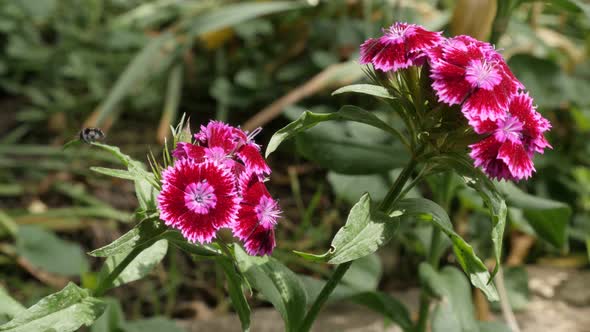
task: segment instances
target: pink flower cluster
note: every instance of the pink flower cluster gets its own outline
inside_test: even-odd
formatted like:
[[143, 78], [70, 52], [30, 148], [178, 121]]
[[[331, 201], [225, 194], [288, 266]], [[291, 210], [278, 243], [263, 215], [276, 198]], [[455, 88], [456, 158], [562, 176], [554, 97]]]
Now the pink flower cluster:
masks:
[[195, 143], [180, 142], [172, 153], [175, 163], [162, 172], [162, 189], [158, 197], [158, 201], [161, 219], [169, 226], [179, 229], [186, 238], [192, 242], [209, 243], [220, 228], [231, 228], [234, 235], [243, 241], [247, 252], [252, 255], [263, 255], [270, 254], [275, 246], [274, 228], [281, 213], [278, 203], [271, 196], [266, 188], [264, 181], [271, 171], [260, 152], [260, 147], [251, 140], [258, 131], [248, 134], [242, 130], [217, 121], [212, 121], [206, 126], [202, 126], [200, 131], [194, 135]]
[[459, 105], [463, 114], [475, 132], [486, 137], [479, 142], [470, 146], [475, 166], [482, 168], [491, 178], [518, 180], [531, 177], [535, 170], [532, 160], [535, 152], [543, 153], [545, 148], [551, 148], [543, 134], [551, 128], [551, 124], [536, 111], [531, 97], [524, 91], [525, 87], [512, 73], [503, 58], [491, 45], [468, 36], [458, 36], [451, 38], [443, 38], [439, 32], [430, 32], [416, 24], [396, 23], [377, 39], [369, 39], [361, 45], [360, 58], [361, 64], [372, 64], [375, 69], [385, 72], [393, 72], [413, 66], [428, 64], [434, 92], [440, 102], [449, 105]]

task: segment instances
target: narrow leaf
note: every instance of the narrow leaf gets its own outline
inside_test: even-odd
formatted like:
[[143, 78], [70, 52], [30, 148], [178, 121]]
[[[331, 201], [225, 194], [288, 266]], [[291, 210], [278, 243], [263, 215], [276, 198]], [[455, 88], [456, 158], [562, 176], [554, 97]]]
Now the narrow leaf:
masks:
[[490, 301], [498, 301], [498, 295], [494, 285], [488, 282], [491, 277], [486, 266], [474, 252], [472, 247], [461, 237], [453, 230], [452, 224], [447, 214], [444, 209], [434, 202], [423, 198], [409, 198], [399, 201], [394, 208], [402, 212], [402, 221], [407, 218], [417, 218], [424, 221], [431, 222], [438, 228], [448, 236], [452, 243], [455, 254], [461, 266], [470, 279], [472, 284], [482, 290], [486, 295]]
[[101, 167], [90, 167], [90, 170], [105, 175], [113, 177], [118, 178], [129, 180], [133, 180], [135, 179], [134, 175], [129, 172], [130, 171], [120, 169], [116, 169]]
[[64, 289], [56, 293], [50, 295], [44, 298], [31, 307], [17, 315], [14, 319], [5, 324], [0, 327], [0, 331], [13, 332], [42, 332], [51, 331], [70, 332], [77, 331], [82, 325], [89, 326], [102, 314], [105, 308], [104, 302], [96, 298], [91, 297], [89, 291], [81, 288], [70, 282]]
[[234, 264], [234, 262], [225, 256], [220, 256], [216, 261], [220, 264], [226, 276], [228, 285], [228, 290], [232, 303], [233, 308], [236, 310], [240, 319], [243, 331], [248, 331], [250, 326], [250, 320], [251, 310], [242, 289], [243, 280], [241, 275]]
[[365, 292], [352, 296], [351, 300], [356, 303], [365, 306], [374, 311], [379, 313], [398, 325], [405, 331], [411, 331], [413, 327], [411, 316], [407, 308], [399, 301], [393, 297], [385, 293], [376, 291], [374, 292]]
[[297, 134], [309, 129], [322, 122], [334, 120], [347, 120], [366, 124], [382, 130], [398, 138], [407, 146], [410, 146], [405, 137], [395, 129], [384, 122], [372, 113], [355, 106], [348, 105], [341, 108], [338, 112], [330, 113], [314, 113], [306, 111], [297, 119], [275, 133], [272, 137], [267, 147], [265, 155], [267, 157], [278, 148], [281, 143]]
[[493, 226], [491, 235], [494, 246], [494, 250], [496, 265], [488, 282], [495, 276], [501, 263], [502, 251], [502, 246], [507, 214], [508, 210], [503, 196], [498, 190], [492, 181], [480, 170], [474, 167], [471, 162], [464, 156], [457, 155], [449, 157], [438, 157], [434, 162], [441, 166], [454, 171], [461, 175], [466, 184], [477, 192], [488, 208], [492, 219]]
[[345, 93], [349, 93], [351, 92], [365, 94], [381, 98], [394, 99], [387, 89], [381, 86], [369, 84], [352, 84], [354, 85], [349, 85], [338, 89], [331, 94], [334, 95]]

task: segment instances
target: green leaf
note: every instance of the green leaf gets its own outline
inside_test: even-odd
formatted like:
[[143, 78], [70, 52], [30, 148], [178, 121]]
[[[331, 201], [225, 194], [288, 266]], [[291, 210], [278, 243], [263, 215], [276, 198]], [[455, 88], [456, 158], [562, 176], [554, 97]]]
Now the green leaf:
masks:
[[265, 156], [268, 157], [271, 153], [275, 151], [282, 142], [296, 135], [313, 127], [322, 122], [336, 120], [344, 120], [357, 122], [366, 124], [382, 130], [398, 138], [408, 146], [407, 140], [395, 129], [384, 122], [372, 113], [355, 106], [348, 105], [341, 108], [338, 112], [330, 113], [314, 113], [306, 111], [297, 119], [275, 133], [270, 140], [266, 150]]
[[349, 93], [351, 92], [365, 94], [381, 98], [390, 99], [394, 99], [387, 89], [381, 86], [369, 84], [352, 84], [354, 85], [349, 85], [338, 89], [331, 94], [334, 95], [345, 93]]
[[242, 276], [234, 264], [232, 260], [224, 256], [218, 256], [220, 257], [216, 260], [224, 271], [228, 284], [228, 290], [232, 303], [233, 308], [237, 312], [240, 319], [243, 331], [248, 331], [250, 326], [250, 319], [251, 311], [249, 305], [242, 289], [242, 285], [243, 281]]
[[184, 237], [179, 231], [173, 230], [169, 230], [163, 234], [163, 238], [167, 239], [170, 243], [174, 245], [180, 249], [190, 254], [195, 255], [206, 257], [209, 257], [222, 255], [222, 252], [218, 249], [210, 245], [201, 245], [187, 241]]
[[10, 296], [3, 287], [0, 286], [0, 317], [7, 316], [11, 319], [19, 314], [25, 310], [26, 308], [19, 303]]
[[477, 192], [484, 202], [488, 209], [492, 219], [493, 226], [491, 235], [494, 246], [494, 250], [496, 265], [488, 282], [494, 277], [498, 270], [501, 263], [503, 238], [506, 224], [506, 219], [508, 210], [503, 196], [499, 191], [491, 180], [480, 170], [472, 165], [471, 161], [462, 155], [455, 155], [455, 156], [435, 158], [434, 162], [443, 167], [454, 171], [461, 175], [466, 184]]
[[251, 285], [263, 295], [280, 313], [285, 323], [285, 331], [294, 331], [304, 318], [307, 301], [307, 295], [300, 279], [292, 271], [275, 259], [269, 256], [259, 257], [248, 256], [237, 244], [235, 247], [235, 253], [238, 266]]
[[374, 292], [365, 292], [355, 295], [350, 298], [353, 302], [365, 306], [370, 309], [381, 314], [382, 315], [398, 325], [405, 331], [413, 331], [413, 323], [408, 309], [398, 300], [385, 293], [376, 291]]
[[37, 226], [29, 225], [21, 225], [18, 229], [18, 235], [16, 239], [16, 248], [17, 254], [25, 259], [33, 265], [51, 273], [68, 276], [72, 276], [79, 275], [88, 270], [89, 266], [88, 262], [82, 249], [79, 244], [61, 239], [51, 232]]
[[496, 184], [501, 192], [506, 196], [506, 199], [510, 205], [522, 209], [525, 219], [535, 231], [537, 235], [557, 248], [563, 248], [566, 243], [567, 236], [566, 231], [572, 212], [570, 207], [564, 203], [534, 196], [524, 192], [510, 182], [500, 182]]
[[[148, 274], [164, 257], [167, 251], [168, 243], [166, 239], [161, 239], [152, 244], [135, 257], [123, 270], [112, 283], [112, 287], [116, 287], [142, 278]], [[122, 252], [108, 257], [100, 272], [100, 278], [105, 278], [126, 258], [129, 253], [127, 252]], [[139, 246], [134, 247], [139, 249]]]
[[325, 255], [314, 255], [306, 254], [301, 257], [312, 257], [316, 260], [326, 261], [331, 264], [340, 264], [366, 256], [375, 252], [381, 247], [388, 243], [396, 231], [399, 225], [399, 218], [395, 217], [390, 217], [371, 207], [371, 200], [369, 195], [365, 194], [361, 198], [358, 203], [354, 205], [350, 212], [346, 223], [337, 233], [332, 241], [330, 250]]
[[88, 254], [95, 257], [107, 257], [123, 253], [126, 254], [136, 247], [144, 244], [150, 241], [154, 241], [154, 238], [160, 237], [161, 235], [169, 229], [158, 219], [147, 219], [142, 221], [129, 231], [111, 243], [105, 246], [90, 252]]
[[232, 26], [257, 17], [278, 12], [299, 8], [305, 6], [301, 3], [282, 1], [272, 1], [274, 2], [256, 3], [246, 3], [228, 4], [223, 6], [218, 9], [210, 11], [186, 21], [188, 25], [187, 29], [189, 34], [189, 38], [202, 35], [217, 30]]
[[401, 212], [402, 224], [406, 218], [417, 218], [424, 221], [431, 222], [449, 237], [453, 245], [453, 248], [458, 261], [465, 272], [469, 277], [472, 284], [481, 289], [490, 301], [498, 301], [498, 295], [494, 285], [488, 282], [491, 277], [485, 265], [481, 260], [474, 252], [472, 247], [461, 237], [453, 230], [452, 224], [447, 214], [444, 209], [434, 202], [423, 198], [410, 198], [401, 200], [396, 204], [395, 208]]
[[77, 331], [82, 325], [89, 326], [102, 314], [105, 308], [104, 302], [96, 298], [91, 297], [89, 291], [81, 288], [70, 282], [63, 290], [45, 297], [31, 307], [17, 315], [14, 319], [0, 327], [0, 331], [13, 332], [45, 332], [49, 331], [70, 332]]
[[164, 317], [150, 317], [152, 318], [125, 322], [122, 325], [122, 330], [125, 332], [160, 332], [164, 331], [169, 332], [183, 332], [183, 330], [177, 325], [175, 321]]
[[91, 332], [116, 332], [120, 331], [120, 328], [124, 321], [125, 321], [124, 316], [121, 306], [118, 300], [114, 298], [105, 298], [102, 300], [106, 303], [106, 308], [104, 312], [94, 323], [91, 328]]
[[119, 169], [115, 169], [102, 167], [90, 167], [90, 170], [105, 175], [113, 177], [118, 178], [129, 180], [135, 180], [135, 176], [128, 171]]
[[455, 331], [459, 332], [464, 331], [478, 331], [477, 323], [475, 319], [475, 315], [473, 303], [471, 299], [471, 289], [468, 282], [463, 274], [455, 268], [450, 266], [445, 267], [439, 272], [435, 271], [429, 264], [422, 263], [419, 268], [419, 274], [423, 283], [441, 299], [435, 307], [432, 319], [432, 332], [438, 332]]
[[[94, 142], [93, 145], [101, 148], [109, 152], [120, 160], [122, 164], [128, 168], [128, 176], [132, 178], [135, 184], [136, 195], [141, 208], [144, 211], [157, 209], [157, 196], [158, 192], [155, 188], [157, 185], [153, 174], [145, 170], [145, 165], [140, 162], [121, 152], [119, 148], [112, 146]], [[114, 176], [120, 177], [122, 171]], [[110, 170], [106, 172], [113, 172]], [[106, 169], [102, 169], [103, 172]]]

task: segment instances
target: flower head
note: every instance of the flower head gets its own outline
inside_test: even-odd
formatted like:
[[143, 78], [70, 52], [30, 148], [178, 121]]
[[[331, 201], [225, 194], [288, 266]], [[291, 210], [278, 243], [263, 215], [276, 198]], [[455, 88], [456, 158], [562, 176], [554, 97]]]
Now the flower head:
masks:
[[254, 174], [243, 176], [242, 183], [242, 198], [237, 219], [233, 226], [234, 235], [243, 241], [247, 252], [252, 255], [263, 255], [271, 253], [275, 245], [274, 229], [280, 216], [281, 212], [278, 202], [271, 197], [263, 182], [259, 181], [258, 177]]
[[441, 102], [451, 105], [462, 104], [462, 112], [471, 123], [478, 121], [504, 119], [510, 100], [518, 91], [524, 87], [513, 75], [500, 54], [496, 52], [490, 44], [479, 41], [467, 36], [459, 36], [446, 40], [434, 48], [427, 51], [431, 67], [432, 86]]
[[168, 225], [181, 231], [184, 237], [193, 242], [205, 243], [210, 242], [215, 235], [217, 230], [224, 227], [229, 227], [236, 221], [240, 199], [236, 191], [235, 178], [229, 170], [218, 163], [213, 161], [197, 162], [191, 159], [187, 158], [179, 160], [162, 172], [162, 189], [158, 197], [158, 204], [160, 212], [160, 218]]
[[518, 180], [530, 177], [535, 170], [532, 159], [535, 152], [543, 153], [545, 148], [551, 147], [543, 134], [550, 129], [550, 123], [537, 112], [532, 104], [532, 99], [527, 93], [519, 93], [510, 100], [507, 114], [503, 119], [479, 121], [474, 122], [474, 128], [477, 133], [490, 135], [478, 143], [469, 146], [472, 150], [470, 156], [475, 160], [475, 166], [480, 167], [491, 177], [501, 179], [513, 179]]
[[225, 165], [233, 170], [238, 177], [243, 172], [254, 173], [262, 177], [271, 173], [270, 168], [262, 156], [258, 145], [253, 142], [253, 138], [261, 130], [258, 129], [249, 134], [240, 129], [218, 121], [211, 121], [205, 126], [201, 126], [201, 130], [194, 135], [197, 144], [179, 142], [176, 148], [172, 153], [175, 158], [191, 158], [198, 162], [206, 160], [214, 160]]
[[435, 46], [444, 39], [439, 32], [431, 32], [418, 25], [397, 22], [387, 29], [383, 30], [384, 35], [377, 39], [368, 39], [361, 45], [360, 58], [360, 63], [365, 64], [372, 63], [375, 69], [383, 71], [395, 71], [415, 65], [419, 65], [423, 59], [423, 51]]

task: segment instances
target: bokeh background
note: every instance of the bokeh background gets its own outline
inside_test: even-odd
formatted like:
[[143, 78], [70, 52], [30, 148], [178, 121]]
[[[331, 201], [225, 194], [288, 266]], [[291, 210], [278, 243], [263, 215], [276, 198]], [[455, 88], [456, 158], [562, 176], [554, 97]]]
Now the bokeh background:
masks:
[[[306, 109], [329, 112], [351, 103], [377, 112], [385, 106], [366, 96], [330, 95], [337, 87], [363, 81], [364, 74], [357, 60], [359, 45], [395, 21], [418, 23], [432, 30], [444, 30], [447, 36], [466, 34], [495, 43], [518, 78], [527, 86], [541, 113], [554, 124], [549, 139], [554, 148], [535, 160], [537, 172], [529, 182], [516, 184], [528, 193], [566, 203], [538, 214], [511, 207], [505, 249], [505, 263], [515, 267], [506, 274], [515, 310], [526, 308], [528, 293], [525, 264], [587, 268], [590, 242], [590, 4], [582, 0], [531, 1], [525, 0], [422, 0], [248, 1], [168, 0], [6, 0], [0, 2], [0, 286], [27, 307], [72, 280], [91, 287], [101, 262], [84, 253], [114, 240], [133, 226], [130, 217], [137, 205], [132, 183], [91, 172], [88, 167], [117, 165], [110, 156], [88, 146], [63, 151], [62, 144], [76, 137], [82, 127], [99, 127], [107, 134], [106, 142], [147, 163], [148, 152], [158, 153], [183, 113], [189, 116], [193, 129], [214, 118], [251, 130], [262, 125], [264, 129], [256, 140], [264, 146], [272, 134]], [[286, 143], [269, 160], [274, 172], [268, 185], [285, 211], [277, 231], [278, 247], [274, 255], [299, 273], [319, 277], [329, 274], [329, 267], [307, 263], [294, 256], [290, 251], [325, 252], [335, 231], [343, 224], [349, 207], [367, 190], [377, 200], [384, 195], [406, 157], [396, 152], [396, 144], [377, 131], [352, 123], [329, 123]], [[209, 262], [195, 260], [171, 247], [164, 261], [145, 279], [111, 291], [113, 313], [128, 323], [125, 330], [173, 329], [170, 320], [208, 319], [231, 312], [222, 271]], [[364, 260], [349, 281], [389, 291], [416, 286], [416, 268], [427, 250], [428, 228], [419, 226], [402, 229], [386, 250]], [[480, 257], [492, 257], [489, 218], [469, 191], [460, 191], [448, 204], [456, 229], [473, 244]], [[436, 180], [415, 190], [414, 195], [431, 196]], [[548, 239], [539, 233], [548, 228], [564, 235]], [[102, 321], [92, 331], [115, 331]], [[267, 306], [253, 297], [254, 306]], [[481, 310], [495, 310], [480, 303]], [[333, 157], [325, 159], [327, 149]]]

